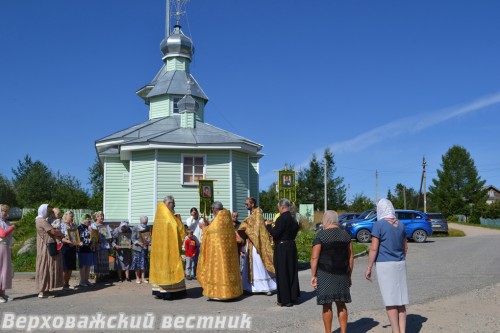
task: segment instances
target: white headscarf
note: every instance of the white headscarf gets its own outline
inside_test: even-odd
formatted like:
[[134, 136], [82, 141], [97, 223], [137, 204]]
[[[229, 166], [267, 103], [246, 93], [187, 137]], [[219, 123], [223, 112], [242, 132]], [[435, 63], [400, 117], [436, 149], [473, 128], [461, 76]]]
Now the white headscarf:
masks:
[[123, 226], [127, 226], [128, 228], [129, 223], [126, 221], [122, 221], [119, 226], [120, 227], [115, 228], [113, 233], [115, 237], [119, 235], [118, 234], [122, 232], [122, 230], [121, 230]]
[[377, 220], [381, 220], [387, 218], [391, 218], [396, 219], [395, 212], [392, 202], [387, 199], [383, 198], [378, 201], [377, 206]]
[[37, 215], [36, 219], [40, 218], [44, 219], [47, 218], [48, 208], [48, 204], [42, 204], [38, 209], [38, 217]]

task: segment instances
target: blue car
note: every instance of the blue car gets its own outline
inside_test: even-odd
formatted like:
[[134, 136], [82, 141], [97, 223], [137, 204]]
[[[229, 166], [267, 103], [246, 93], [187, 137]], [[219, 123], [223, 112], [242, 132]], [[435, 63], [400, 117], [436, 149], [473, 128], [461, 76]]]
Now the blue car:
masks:
[[[356, 219], [359, 218], [359, 214], [355, 213], [346, 213], [338, 216], [339, 224], [342, 228], [343, 225], [344, 227], [346, 223]], [[323, 227], [322, 223], [319, 223], [315, 225], [315, 231], [322, 230]]]
[[[431, 219], [423, 212], [411, 210], [395, 210], [397, 219], [404, 224], [406, 233], [408, 239], [412, 239], [418, 243], [422, 243], [426, 241], [427, 237], [432, 235], [432, 228]], [[349, 232], [352, 238], [356, 239], [360, 242], [369, 242], [371, 238], [371, 232], [374, 224], [377, 220], [376, 214], [364, 220], [355, 220], [346, 224], [345, 230]]]

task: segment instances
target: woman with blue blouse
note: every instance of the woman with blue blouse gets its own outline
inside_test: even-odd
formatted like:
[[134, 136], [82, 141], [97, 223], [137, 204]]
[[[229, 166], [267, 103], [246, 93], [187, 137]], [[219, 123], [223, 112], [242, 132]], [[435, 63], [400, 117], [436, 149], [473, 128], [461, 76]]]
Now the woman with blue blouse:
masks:
[[409, 304], [407, 283], [406, 256], [408, 247], [404, 225], [396, 219], [394, 208], [391, 202], [386, 199], [381, 199], [377, 204], [377, 221], [374, 225], [372, 231], [372, 238], [369, 255], [368, 264], [365, 274], [365, 278], [371, 281], [371, 275], [373, 264], [376, 263], [377, 278], [379, 286], [393, 333], [401, 333], [405, 332], [406, 326], [406, 305]]

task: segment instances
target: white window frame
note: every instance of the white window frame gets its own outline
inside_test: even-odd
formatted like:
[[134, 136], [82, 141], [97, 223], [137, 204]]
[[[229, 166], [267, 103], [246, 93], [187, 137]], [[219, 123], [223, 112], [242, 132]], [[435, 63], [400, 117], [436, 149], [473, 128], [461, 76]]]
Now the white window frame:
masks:
[[182, 98], [182, 96], [174, 96], [172, 99], [172, 114], [180, 114], [180, 109], [179, 111], [178, 103]]
[[[193, 158], [203, 158], [203, 178], [201, 179], [206, 179], [206, 171], [207, 167], [206, 158], [206, 154], [181, 154], [181, 165], [180, 180], [182, 185], [193, 185], [197, 186], [198, 182], [197, 181], [193, 182], [184, 182], [184, 159], [188, 157]], [[192, 174], [194, 177], [194, 172]]]

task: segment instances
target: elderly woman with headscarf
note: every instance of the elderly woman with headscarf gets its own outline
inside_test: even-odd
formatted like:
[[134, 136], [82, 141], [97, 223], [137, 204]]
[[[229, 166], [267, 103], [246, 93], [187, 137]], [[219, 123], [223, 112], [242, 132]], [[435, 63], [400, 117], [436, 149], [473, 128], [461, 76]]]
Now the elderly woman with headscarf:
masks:
[[394, 207], [390, 201], [386, 199], [381, 199], [377, 204], [377, 221], [374, 225], [372, 231], [372, 240], [369, 254], [368, 265], [365, 274], [366, 279], [371, 281], [372, 265], [376, 263], [377, 278], [379, 286], [393, 332], [398, 333], [405, 332], [406, 326], [406, 305], [409, 304], [408, 297], [406, 266], [406, 256], [408, 248], [404, 224], [396, 219]]
[[12, 289], [12, 280], [13, 274], [11, 254], [12, 236], [15, 227], [11, 225], [7, 219], [9, 208], [9, 206], [1, 204], [0, 207], [0, 303], [4, 303], [8, 301], [10, 297], [5, 294], [5, 289]]
[[98, 243], [95, 249], [94, 256], [94, 273], [96, 277], [96, 282], [104, 282], [108, 278], [109, 272], [109, 258], [110, 242], [109, 242], [112, 238], [111, 232], [109, 226], [104, 224], [104, 214], [101, 210], [95, 213], [95, 222], [91, 224], [91, 229], [98, 230], [99, 234]]
[[[148, 269], [148, 254], [150, 242], [150, 227], [147, 225], [148, 221], [148, 216], [140, 216], [140, 224], [136, 226], [132, 229], [133, 257], [132, 263], [130, 269], [135, 270], [136, 282], [137, 284], [144, 283], [149, 283], [146, 279], [146, 272]], [[140, 235], [147, 235], [149, 232], [149, 237], [144, 237]]]
[[132, 259], [132, 255], [131, 251], [132, 245], [131, 236], [132, 238], [132, 232], [127, 221], [122, 221], [119, 226], [113, 230], [113, 238], [112, 245], [115, 250], [115, 269], [117, 272], [118, 278], [120, 282], [124, 282], [122, 272], [125, 271], [125, 277], [128, 282], [132, 281], [131, 280], [129, 275]]
[[311, 285], [317, 290], [317, 305], [323, 305], [322, 314], [325, 332], [330, 333], [332, 330], [332, 321], [333, 317], [332, 308], [332, 302], [336, 302], [337, 314], [341, 333], [345, 333], [347, 328], [348, 313], [346, 303], [351, 303], [350, 288], [354, 261], [353, 246], [351, 241], [351, 237], [346, 231], [339, 228], [338, 219], [338, 214], [334, 211], [330, 210], [325, 212], [322, 221], [324, 230], [320, 230], [313, 241], [313, 248], [310, 261], [311, 265]]
[[54, 297], [49, 292], [50, 289], [62, 287], [63, 285], [63, 271], [61, 255], [57, 249], [56, 239], [62, 240], [64, 235], [50, 224], [47, 219], [51, 210], [48, 204], [42, 204], [38, 210], [38, 215], [35, 221], [36, 225], [37, 239], [36, 273], [35, 280], [39, 298], [43, 298]]

